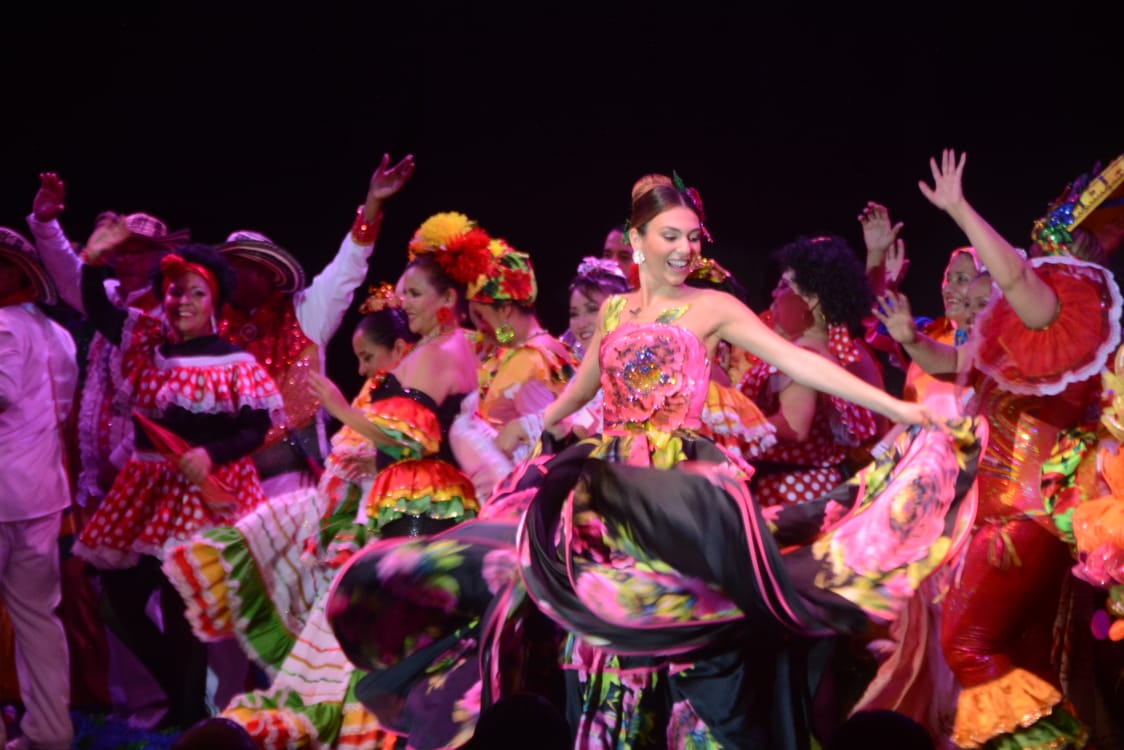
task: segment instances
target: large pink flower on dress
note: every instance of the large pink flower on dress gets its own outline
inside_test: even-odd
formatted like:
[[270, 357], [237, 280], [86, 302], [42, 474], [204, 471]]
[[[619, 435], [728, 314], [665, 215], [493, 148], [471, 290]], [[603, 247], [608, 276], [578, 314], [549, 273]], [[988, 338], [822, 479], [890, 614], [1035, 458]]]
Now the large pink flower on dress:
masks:
[[602, 386], [605, 392], [605, 422], [613, 424], [650, 424], [662, 430], [673, 429], [682, 425], [694, 388], [685, 366], [690, 357], [688, 334], [675, 326], [640, 327], [625, 336], [616, 336], [602, 348]]

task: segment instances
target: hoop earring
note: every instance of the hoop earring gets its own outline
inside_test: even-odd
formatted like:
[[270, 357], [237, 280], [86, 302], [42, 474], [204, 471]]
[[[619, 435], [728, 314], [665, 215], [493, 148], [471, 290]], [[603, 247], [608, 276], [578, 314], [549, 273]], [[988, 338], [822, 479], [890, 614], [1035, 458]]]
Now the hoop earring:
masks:
[[510, 343], [514, 340], [516, 334], [514, 329], [508, 323], [504, 323], [495, 329], [494, 334], [497, 341], [501, 344], [506, 345]]

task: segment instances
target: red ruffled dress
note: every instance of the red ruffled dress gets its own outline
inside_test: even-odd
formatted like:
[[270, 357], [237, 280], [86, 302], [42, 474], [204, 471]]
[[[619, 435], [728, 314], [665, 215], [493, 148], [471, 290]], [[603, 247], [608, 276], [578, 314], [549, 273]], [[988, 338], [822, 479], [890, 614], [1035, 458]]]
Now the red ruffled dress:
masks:
[[1036, 271], [1059, 297], [1056, 319], [1043, 329], [1028, 329], [1005, 300], [999, 300], [977, 323], [968, 344], [974, 357], [972, 410], [990, 420], [990, 440], [978, 474], [979, 509], [963, 565], [943, 606], [941, 627], [944, 656], [962, 687], [952, 739], [961, 747], [979, 747], [1002, 736], [1020, 746], [1081, 745], [1084, 728], [1064, 702], [1056, 675], [1049, 664], [1053, 622], [1063, 580], [1073, 563], [1067, 521], [1078, 493], [1058, 494], [1044, 493], [1043, 466], [1058, 449], [1072, 442], [1073, 431], [1094, 426], [1098, 415], [1101, 373], [1120, 339], [1121, 294], [1110, 274], [1098, 266], [1068, 258], [1050, 257], [1033, 260]]
[[136, 449], [75, 545], [75, 553], [100, 568], [121, 568], [133, 566], [142, 554], [160, 557], [167, 541], [189, 539], [196, 531], [235, 520], [264, 500], [258, 475], [248, 453], [261, 442], [272, 421], [282, 415], [282, 400], [274, 382], [253, 356], [211, 335], [176, 344], [168, 343], [165, 323], [137, 310], [130, 310], [120, 329], [121, 346], [113, 373], [118, 401], [194, 445], [206, 447], [214, 464], [212, 474], [236, 501], [232, 506], [216, 506], [206, 500], [201, 487], [188, 481], [177, 466], [160, 453], [139, 424], [136, 429]]

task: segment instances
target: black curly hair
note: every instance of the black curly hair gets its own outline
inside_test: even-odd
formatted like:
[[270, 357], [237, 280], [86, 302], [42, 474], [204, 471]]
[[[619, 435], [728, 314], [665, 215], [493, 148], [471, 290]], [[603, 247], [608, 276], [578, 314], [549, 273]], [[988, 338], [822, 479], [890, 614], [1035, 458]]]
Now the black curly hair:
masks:
[[[188, 262], [200, 265], [209, 270], [214, 275], [218, 289], [217, 299], [213, 303], [217, 315], [231, 295], [236, 281], [235, 272], [226, 259], [215, 246], [202, 243], [191, 243], [170, 251]], [[158, 300], [164, 297], [164, 274], [158, 266], [152, 276], [152, 289]]]
[[801, 291], [818, 296], [824, 316], [829, 324], [846, 324], [852, 336], [859, 333], [863, 318], [869, 314], [873, 304], [873, 296], [863, 264], [846, 240], [836, 235], [811, 237], [803, 236], [777, 250], [774, 257], [780, 271], [792, 270], [795, 283]]

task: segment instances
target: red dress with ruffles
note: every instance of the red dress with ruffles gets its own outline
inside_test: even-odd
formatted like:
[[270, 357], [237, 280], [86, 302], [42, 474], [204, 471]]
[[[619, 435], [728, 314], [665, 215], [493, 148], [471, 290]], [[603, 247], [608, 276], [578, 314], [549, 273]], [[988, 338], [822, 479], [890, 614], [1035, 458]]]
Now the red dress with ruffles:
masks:
[[[191, 426], [211, 425], [222, 430], [210, 437], [218, 439], [244, 429], [247, 423], [261, 421], [262, 412], [279, 419], [283, 406], [275, 383], [251, 355], [213, 337], [192, 341], [191, 354], [164, 348], [168, 333], [160, 320], [131, 309], [122, 331], [119, 364], [113, 371], [118, 401], [198, 445], [204, 442]], [[236, 501], [234, 507], [216, 506], [205, 500], [201, 487], [190, 482], [174, 464], [158, 452], [138, 425], [136, 449], [75, 545], [75, 553], [102, 569], [130, 567], [144, 554], [161, 557], [164, 544], [171, 539], [188, 539], [197, 531], [222, 523], [230, 523], [264, 500], [258, 474], [246, 453], [225, 461], [211, 454], [215, 464], [211, 474], [227, 488]]]
[[1116, 284], [1103, 268], [1069, 258], [1052, 257], [1033, 260], [1036, 271], [1059, 297], [1056, 319], [1043, 329], [1028, 329], [1005, 300], [999, 300], [977, 323], [969, 341], [976, 365], [968, 380], [974, 391], [970, 408], [990, 420], [990, 440], [978, 474], [979, 504], [975, 527], [963, 564], [943, 605], [941, 628], [944, 655], [962, 688], [952, 740], [962, 747], [979, 747], [1001, 735], [1013, 734], [1016, 743], [1030, 726], [1040, 742], [1044, 732], [1058, 745], [1080, 741], [1084, 729], [1064, 703], [1057, 675], [1049, 665], [1053, 624], [1063, 580], [1074, 560], [1056, 521], [1067, 509], [1048, 502], [1042, 490], [1042, 466], [1066, 431], [1096, 422], [1099, 399], [1099, 376], [1119, 340], [1121, 301]]

